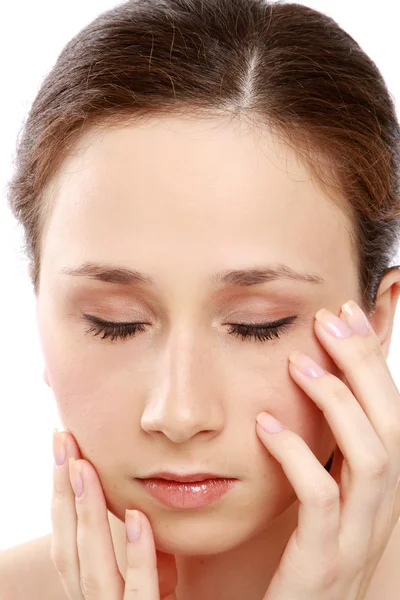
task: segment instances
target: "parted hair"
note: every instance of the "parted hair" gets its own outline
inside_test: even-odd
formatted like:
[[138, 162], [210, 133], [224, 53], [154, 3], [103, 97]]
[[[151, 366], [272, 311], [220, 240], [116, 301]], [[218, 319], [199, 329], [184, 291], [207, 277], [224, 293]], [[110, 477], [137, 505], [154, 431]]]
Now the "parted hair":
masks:
[[400, 244], [400, 130], [393, 99], [377, 66], [353, 38], [329, 16], [301, 4], [256, 0], [130, 0], [102, 13], [68, 42], [45, 77], [22, 126], [17, 144], [14, 171], [7, 187], [8, 202], [12, 212], [23, 228], [24, 248], [32, 270], [32, 280], [36, 294], [40, 285], [41, 244], [56, 198], [53, 183], [61, 164], [82, 134], [93, 128], [104, 129], [138, 123], [156, 116], [180, 115], [206, 119], [219, 116], [244, 120], [254, 127], [266, 127], [292, 148], [331, 202], [342, 209], [348, 218], [353, 257], [357, 266], [359, 295], [363, 309], [372, 315], [381, 278], [390, 268]]

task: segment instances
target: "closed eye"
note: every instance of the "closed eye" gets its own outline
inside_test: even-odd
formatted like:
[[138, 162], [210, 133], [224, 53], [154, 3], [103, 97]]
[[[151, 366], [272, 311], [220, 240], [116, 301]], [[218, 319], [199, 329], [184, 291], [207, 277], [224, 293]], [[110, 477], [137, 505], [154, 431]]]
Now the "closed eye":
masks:
[[103, 333], [100, 339], [105, 339], [111, 336], [111, 340], [124, 339], [135, 335], [139, 331], [145, 331], [144, 323], [137, 322], [133, 323], [111, 322], [103, 320], [91, 315], [84, 314], [85, 319], [92, 323], [91, 328], [85, 331], [85, 334], [93, 333], [94, 337]]
[[[283, 318], [277, 321], [258, 324], [240, 323], [228, 324], [230, 327], [228, 333], [246, 341], [251, 340], [262, 342], [275, 338], [279, 338], [281, 332], [284, 332], [297, 318], [296, 314], [294, 316]], [[92, 333], [95, 337], [101, 334], [101, 339], [109, 338], [113, 341], [117, 339], [124, 339], [135, 336], [138, 331], [145, 331], [145, 327], [146, 323], [138, 322], [130, 323], [106, 321], [92, 315], [84, 314], [83, 316], [92, 324], [90, 329], [86, 330], [85, 334]]]
[[227, 332], [243, 339], [251, 339], [262, 342], [272, 339], [273, 337], [280, 338], [280, 333], [285, 331], [297, 318], [297, 316], [291, 316], [272, 322], [260, 324], [230, 324], [230, 330]]

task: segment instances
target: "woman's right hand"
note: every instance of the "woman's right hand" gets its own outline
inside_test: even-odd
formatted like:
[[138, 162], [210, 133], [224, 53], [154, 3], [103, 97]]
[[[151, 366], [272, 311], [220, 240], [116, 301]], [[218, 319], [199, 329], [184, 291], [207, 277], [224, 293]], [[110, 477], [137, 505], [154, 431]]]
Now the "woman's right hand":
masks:
[[[53, 448], [56, 458], [57, 439], [64, 441], [66, 449], [66, 458], [63, 466], [54, 466], [53, 491], [51, 507], [52, 529], [51, 558], [60, 577], [69, 600], [176, 600], [177, 571], [174, 555], [156, 551], [150, 522], [144, 514], [140, 511], [141, 533], [139, 540], [126, 545], [126, 566], [125, 581], [120, 572], [116, 558], [109, 524], [106, 504], [101, 484], [96, 471], [89, 461], [82, 458], [79, 448], [73, 435], [69, 432], [59, 432], [54, 434]], [[75, 498], [70, 473], [69, 458], [74, 458], [84, 473], [84, 492], [80, 498]]]

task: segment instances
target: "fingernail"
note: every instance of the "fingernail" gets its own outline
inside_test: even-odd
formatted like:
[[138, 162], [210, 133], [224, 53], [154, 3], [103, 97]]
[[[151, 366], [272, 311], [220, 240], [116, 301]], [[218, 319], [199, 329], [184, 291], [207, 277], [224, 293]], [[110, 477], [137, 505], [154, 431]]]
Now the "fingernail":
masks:
[[63, 436], [61, 432], [55, 427], [53, 434], [53, 449], [54, 459], [57, 466], [61, 466], [64, 465], [66, 457], [66, 449], [63, 440]]
[[139, 539], [141, 531], [140, 518], [140, 513], [136, 510], [126, 510], [126, 515], [125, 517], [127, 534], [129, 542], [135, 542]]
[[310, 357], [300, 352], [294, 351], [288, 357], [291, 363], [293, 363], [301, 372], [309, 377], [317, 378], [326, 374], [327, 372]]
[[276, 433], [281, 431], [286, 428], [276, 419], [271, 415], [267, 413], [263, 412], [258, 415], [256, 420], [265, 431], [269, 433]]
[[370, 326], [369, 326], [367, 318], [362, 310], [354, 301], [351, 300], [344, 304], [343, 304], [341, 308], [344, 313], [346, 313], [349, 325], [354, 332], [359, 335], [364, 336], [368, 335], [370, 331]]
[[82, 496], [84, 490], [83, 481], [80, 465], [72, 456], [69, 460], [69, 465], [70, 481], [76, 497], [79, 498]]
[[327, 332], [337, 338], [342, 338], [349, 337], [352, 333], [352, 331], [343, 320], [338, 317], [329, 311], [325, 309], [321, 309], [315, 314], [316, 318], [321, 324]]

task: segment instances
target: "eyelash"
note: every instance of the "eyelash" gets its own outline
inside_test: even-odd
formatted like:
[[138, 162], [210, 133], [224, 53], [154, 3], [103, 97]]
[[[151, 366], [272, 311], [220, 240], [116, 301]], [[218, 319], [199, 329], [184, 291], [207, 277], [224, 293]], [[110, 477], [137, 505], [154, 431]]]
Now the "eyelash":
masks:
[[[245, 341], [253, 341], [264, 342], [273, 338], [273, 337], [280, 338], [280, 332], [284, 332], [297, 318], [297, 316], [291, 316], [269, 323], [265, 323], [256, 325], [248, 324], [230, 324], [229, 334], [234, 335]], [[139, 331], [145, 331], [145, 327], [143, 323], [117, 323], [105, 321], [93, 316], [84, 314], [85, 318], [92, 323], [92, 327], [85, 332], [87, 334], [92, 333], [96, 336], [102, 333], [101, 340], [110, 337], [112, 341], [118, 339], [125, 339], [134, 335]]]

